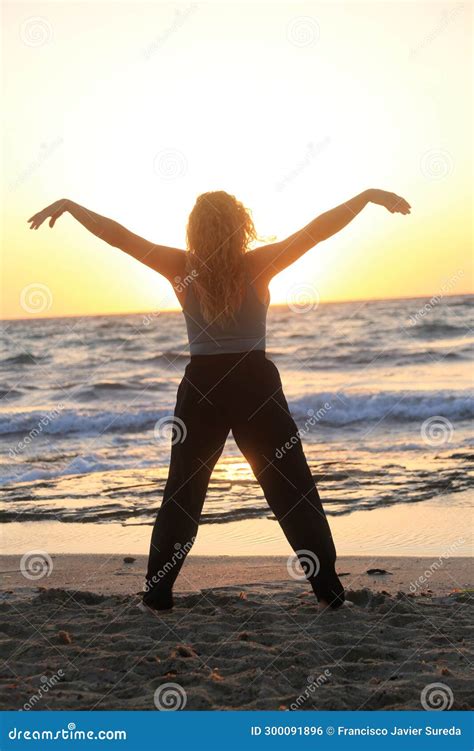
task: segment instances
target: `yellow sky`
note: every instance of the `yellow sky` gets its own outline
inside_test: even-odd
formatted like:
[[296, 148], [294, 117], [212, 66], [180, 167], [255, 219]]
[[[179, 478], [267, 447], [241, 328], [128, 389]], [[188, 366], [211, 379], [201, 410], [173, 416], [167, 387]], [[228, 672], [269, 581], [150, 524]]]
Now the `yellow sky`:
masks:
[[38, 289], [44, 301], [33, 313], [51, 316], [135, 311], [176, 306], [175, 298], [162, 278], [92, 236], [67, 215], [55, 227], [31, 232], [25, 219], [52, 201], [64, 196], [111, 217], [154, 242], [184, 247], [184, 227], [197, 193], [224, 188], [251, 206], [259, 234], [281, 238], [298, 229], [319, 213], [370, 186], [400, 192], [412, 205], [412, 216], [402, 217], [371, 206], [347, 230], [316, 248], [272, 283], [272, 302], [284, 302], [299, 286], [323, 300], [362, 299], [436, 294], [448, 283], [449, 294], [472, 291], [471, 243], [472, 177], [470, 86], [472, 22], [469, 3], [305, 3], [17, 2], [4, 5], [3, 86], [6, 121], [4, 140], [4, 213], [3, 317], [26, 317], [24, 298]]

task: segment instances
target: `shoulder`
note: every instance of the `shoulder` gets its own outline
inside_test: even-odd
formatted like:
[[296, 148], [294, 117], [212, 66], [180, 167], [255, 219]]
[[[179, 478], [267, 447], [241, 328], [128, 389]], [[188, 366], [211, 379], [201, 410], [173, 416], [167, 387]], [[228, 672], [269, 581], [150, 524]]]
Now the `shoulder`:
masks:
[[274, 264], [281, 254], [283, 249], [281, 242], [275, 242], [266, 245], [260, 246], [251, 251], [246, 254], [249, 258], [249, 262], [251, 266], [253, 273], [266, 278], [267, 282], [277, 273]]

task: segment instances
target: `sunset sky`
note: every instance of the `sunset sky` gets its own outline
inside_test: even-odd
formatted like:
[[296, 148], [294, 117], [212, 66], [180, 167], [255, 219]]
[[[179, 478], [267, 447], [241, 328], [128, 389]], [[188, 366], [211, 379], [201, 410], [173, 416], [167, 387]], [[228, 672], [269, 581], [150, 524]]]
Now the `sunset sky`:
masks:
[[54, 227], [31, 232], [26, 218], [58, 198], [66, 197], [113, 218], [154, 242], [184, 247], [185, 222], [198, 193], [219, 188], [234, 194], [252, 209], [257, 229], [264, 239], [286, 237], [321, 212], [371, 186], [394, 191], [412, 203], [412, 216], [393, 215], [372, 205], [345, 231], [318, 247], [272, 282], [272, 302], [281, 303], [301, 285], [324, 301], [415, 296], [472, 292], [471, 243], [472, 180], [471, 43], [472, 23], [470, 3], [380, 2], [255, 3], [67, 2], [37, 3], [16, 2], [4, 5], [3, 58], [4, 130], [4, 245], [2, 318], [25, 317], [25, 290], [45, 292], [47, 300], [34, 313], [51, 316], [141, 311], [178, 306], [173, 294], [161, 277], [92, 236], [67, 215]]

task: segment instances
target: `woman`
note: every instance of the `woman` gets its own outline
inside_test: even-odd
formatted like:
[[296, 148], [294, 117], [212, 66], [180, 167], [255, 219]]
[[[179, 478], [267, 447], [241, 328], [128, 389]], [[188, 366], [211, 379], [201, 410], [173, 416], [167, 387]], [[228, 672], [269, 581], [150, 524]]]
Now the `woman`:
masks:
[[[187, 251], [153, 244], [129, 231], [121, 225], [63, 198], [30, 218], [31, 229], [37, 229], [48, 217], [50, 228], [65, 211], [95, 235], [159, 272], [170, 281], [185, 314], [191, 357], [178, 391], [174, 417], [181, 430], [180, 440], [173, 441], [169, 474], [158, 516], [153, 529], [143, 603], [154, 611], [173, 607], [172, 588], [196, 534], [211, 473], [223, 449], [229, 430], [252, 468], [270, 506], [297, 555], [322, 609], [340, 607], [344, 601], [344, 590], [335, 570], [336, 553], [330, 529], [301, 445], [296, 424], [290, 414], [277, 368], [265, 355], [265, 332], [270, 280], [320, 242], [340, 231], [370, 202], [382, 205], [392, 213], [410, 214], [410, 204], [395, 194], [371, 188], [320, 216], [283, 241], [248, 250], [257, 235], [249, 212], [236, 198], [223, 191], [209, 192], [199, 196], [189, 218], [187, 229]], [[293, 448], [283, 453], [280, 449], [289, 441]]]

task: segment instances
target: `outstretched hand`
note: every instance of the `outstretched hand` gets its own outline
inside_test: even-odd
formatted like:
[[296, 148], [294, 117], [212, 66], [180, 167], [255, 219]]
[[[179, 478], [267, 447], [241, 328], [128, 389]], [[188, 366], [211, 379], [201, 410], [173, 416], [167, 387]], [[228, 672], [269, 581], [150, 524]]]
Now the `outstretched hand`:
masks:
[[45, 208], [31, 217], [27, 220], [30, 224], [30, 229], [38, 229], [44, 221], [50, 218], [49, 225], [52, 229], [57, 219], [68, 209], [68, 199], [60, 199]]
[[405, 215], [410, 213], [411, 207], [409, 203], [403, 198], [394, 193], [378, 189], [372, 189], [370, 192], [370, 201], [382, 206], [392, 213], [401, 213]]

